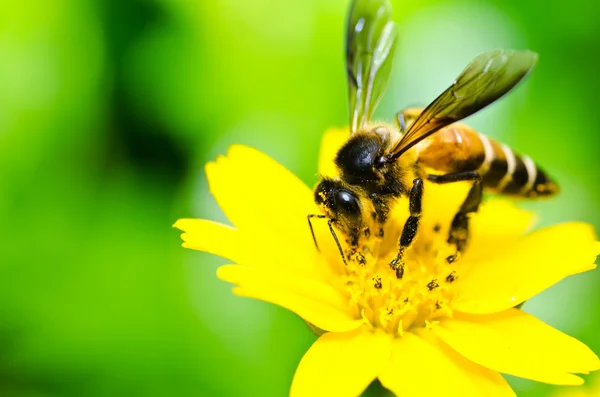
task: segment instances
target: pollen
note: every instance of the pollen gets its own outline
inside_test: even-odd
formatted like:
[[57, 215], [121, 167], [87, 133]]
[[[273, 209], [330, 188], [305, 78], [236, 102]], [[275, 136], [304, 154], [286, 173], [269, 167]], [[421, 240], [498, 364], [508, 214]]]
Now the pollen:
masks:
[[[447, 243], [443, 233], [422, 227], [413, 244], [406, 250], [402, 262], [393, 264], [392, 260], [396, 254], [397, 243], [372, 238], [366, 241], [371, 245], [353, 253], [345, 267], [337, 267], [341, 273], [338, 279], [338, 288], [342, 290], [357, 318], [361, 318], [369, 327], [380, 328], [395, 336], [402, 336], [405, 332], [415, 328], [430, 328], [436, 326], [440, 320], [453, 316], [449, 304], [454, 295], [455, 281], [459, 279], [461, 259], [454, 246]], [[386, 233], [392, 240], [398, 233]], [[385, 246], [391, 247], [385, 251], [377, 248]]]

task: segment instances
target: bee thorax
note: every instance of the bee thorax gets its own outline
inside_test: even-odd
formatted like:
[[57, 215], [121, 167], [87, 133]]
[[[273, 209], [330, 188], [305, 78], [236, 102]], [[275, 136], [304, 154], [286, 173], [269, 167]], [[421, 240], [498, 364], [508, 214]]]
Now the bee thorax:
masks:
[[335, 159], [336, 164], [340, 170], [343, 179], [350, 184], [354, 185], [358, 185], [366, 183], [376, 183], [382, 179], [381, 175], [374, 167], [375, 160], [382, 155], [382, 148], [383, 142], [381, 138], [378, 134], [358, 134], [351, 138], [339, 151]]

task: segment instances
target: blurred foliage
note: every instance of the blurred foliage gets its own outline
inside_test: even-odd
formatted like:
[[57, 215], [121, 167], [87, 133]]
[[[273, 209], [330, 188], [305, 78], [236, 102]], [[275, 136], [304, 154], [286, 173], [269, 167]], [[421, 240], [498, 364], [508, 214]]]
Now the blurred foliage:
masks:
[[[255, 146], [281, 162], [311, 185], [315, 182], [316, 158], [321, 133], [328, 127], [347, 123], [342, 44], [347, 0], [278, 1], [274, 0], [49, 0], [0, 3], [0, 396], [111, 396], [286, 395], [297, 362], [313, 340], [302, 321], [278, 307], [231, 296], [230, 287], [215, 279], [214, 272], [221, 259], [181, 249], [178, 233], [169, 227], [178, 217], [194, 216], [225, 220], [207, 191], [202, 165], [235, 142]], [[600, 60], [600, 6], [581, 0], [554, 2], [507, 0], [425, 0], [418, 2], [393, 0], [401, 37], [390, 90], [378, 113], [388, 119], [402, 106], [426, 103], [444, 88], [476, 53], [496, 47], [530, 48], [541, 53], [538, 69], [514, 94], [470, 121], [474, 126], [532, 156], [560, 181], [564, 192], [555, 200], [523, 204], [539, 213], [543, 224], [582, 219], [600, 227], [600, 179], [596, 157], [600, 142], [596, 96], [600, 89], [596, 70]], [[600, 274], [595, 272], [570, 278], [526, 304], [525, 309], [600, 351]], [[511, 378], [520, 396], [542, 396], [556, 388]]]

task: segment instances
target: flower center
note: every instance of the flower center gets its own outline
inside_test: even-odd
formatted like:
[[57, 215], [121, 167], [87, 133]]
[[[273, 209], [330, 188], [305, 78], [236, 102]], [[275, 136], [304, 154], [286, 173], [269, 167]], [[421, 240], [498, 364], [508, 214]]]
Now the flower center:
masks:
[[[341, 288], [347, 296], [356, 316], [361, 316], [368, 325], [384, 329], [389, 333], [396, 335], [402, 335], [404, 331], [416, 327], [428, 327], [443, 318], [452, 314], [448, 304], [453, 296], [453, 285], [459, 275], [457, 266], [461, 255], [456, 253], [456, 248], [446, 242], [445, 234], [440, 231], [438, 227], [433, 227], [426, 231], [422, 225], [416, 239], [405, 253], [402, 262], [394, 267], [390, 264], [397, 253], [397, 243], [389, 245], [389, 241], [370, 241], [371, 245], [349, 253], [347, 263], [339, 280]], [[386, 244], [390, 249], [385, 249]]]

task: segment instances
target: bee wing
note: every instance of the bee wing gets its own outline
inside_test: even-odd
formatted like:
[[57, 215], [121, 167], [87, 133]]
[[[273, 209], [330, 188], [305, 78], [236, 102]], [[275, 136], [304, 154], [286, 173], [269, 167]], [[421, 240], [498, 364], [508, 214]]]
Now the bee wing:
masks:
[[407, 129], [404, 134], [387, 155], [390, 158], [395, 159], [419, 142], [440, 129], [450, 124], [460, 120], [478, 111], [498, 99], [509, 91], [526, 76], [535, 65], [538, 58], [536, 53], [528, 51], [493, 50], [479, 55], [467, 66], [452, 85], [439, 96], [428, 106], [423, 111]]
[[390, 73], [393, 55], [396, 43], [396, 30], [395, 25], [391, 20], [391, 6], [389, 0], [354, 0], [348, 17], [347, 28], [346, 54], [347, 72], [349, 88], [349, 105], [351, 133], [355, 132], [369, 121], [377, 105], [384, 93]]

